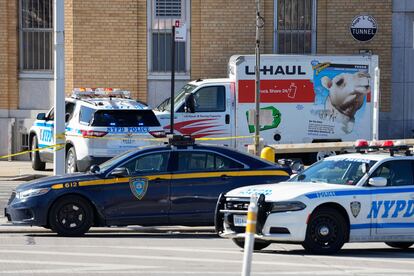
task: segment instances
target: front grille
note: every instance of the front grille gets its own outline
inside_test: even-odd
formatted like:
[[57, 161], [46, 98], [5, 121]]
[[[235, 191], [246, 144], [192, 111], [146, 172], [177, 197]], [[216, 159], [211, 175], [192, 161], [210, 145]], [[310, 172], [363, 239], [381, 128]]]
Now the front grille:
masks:
[[249, 202], [242, 202], [228, 201], [230, 202], [226, 202], [225, 208], [228, 210], [242, 210], [246, 211], [248, 210]]
[[16, 192], [14, 191], [13, 191], [8, 201], [8, 204], [6, 205], [10, 205], [12, 201], [13, 201], [16, 196]]

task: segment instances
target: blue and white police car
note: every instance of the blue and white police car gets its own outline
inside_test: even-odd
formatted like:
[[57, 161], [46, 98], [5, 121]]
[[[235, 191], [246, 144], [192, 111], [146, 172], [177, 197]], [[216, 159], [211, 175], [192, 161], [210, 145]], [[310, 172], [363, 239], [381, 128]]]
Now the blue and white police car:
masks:
[[[152, 139], [156, 138], [165, 137], [165, 133], [154, 113], [144, 104], [130, 98], [130, 92], [109, 88], [78, 88], [73, 91], [72, 97], [65, 100], [66, 111], [66, 129], [65, 134], [66, 172], [85, 171], [93, 164], [99, 164], [117, 155], [130, 149], [155, 143]], [[54, 142], [54, 107], [47, 114], [39, 113], [35, 122], [30, 131], [30, 146], [32, 150], [45, 147], [45, 149], [31, 153], [32, 167], [36, 170], [45, 170], [45, 162], [53, 162], [53, 155], [54, 147], [50, 147]]]
[[[389, 149], [390, 153], [378, 151], [370, 153], [366, 151], [329, 157], [311, 166], [286, 182], [248, 187], [242, 187], [231, 191], [219, 198], [216, 214], [216, 230], [220, 236], [233, 239], [236, 244], [242, 247], [244, 243], [244, 234], [246, 222], [246, 216], [250, 195], [255, 194], [259, 195], [258, 203], [259, 207], [256, 240], [254, 247], [258, 250], [266, 247], [273, 242], [302, 244], [305, 249], [313, 253], [322, 254], [336, 253], [346, 242], [383, 242], [392, 247], [404, 249], [414, 245], [414, 158], [407, 147], [397, 147], [386, 141], [383, 149]], [[367, 147], [366, 141], [359, 141], [369, 152], [372, 148]], [[398, 154], [397, 150], [403, 150], [406, 154]]]

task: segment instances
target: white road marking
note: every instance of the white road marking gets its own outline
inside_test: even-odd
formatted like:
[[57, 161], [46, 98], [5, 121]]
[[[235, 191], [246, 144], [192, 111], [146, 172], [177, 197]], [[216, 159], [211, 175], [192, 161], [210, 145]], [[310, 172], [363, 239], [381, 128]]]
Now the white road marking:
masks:
[[[77, 252], [42, 251], [36, 250], [29, 250], [31, 251], [25, 250], [0, 250], [0, 253], [7, 253], [9, 257], [12, 253], [25, 255], [26, 254], [38, 255], [69, 256], [102, 257], [114, 258], [148, 260], [163, 260], [168, 261], [191, 262], [197, 263], [232, 264], [242, 265], [242, 260], [225, 260], [221, 258], [214, 259], [208, 258], [175, 257], [171, 256], [147, 255], [136, 255], [114, 254], [93, 253]], [[366, 267], [362, 267], [324, 264], [307, 264], [291, 261], [293, 262], [275, 261], [253, 261], [253, 265], [281, 266], [296, 267], [322, 268], [326, 269], [329, 268], [331, 272], [334, 269], [354, 271], [370, 271], [370, 269]], [[407, 270], [398, 268], [396, 268], [392, 271], [406, 272]], [[412, 270], [408, 270], [408, 271], [412, 272]]]

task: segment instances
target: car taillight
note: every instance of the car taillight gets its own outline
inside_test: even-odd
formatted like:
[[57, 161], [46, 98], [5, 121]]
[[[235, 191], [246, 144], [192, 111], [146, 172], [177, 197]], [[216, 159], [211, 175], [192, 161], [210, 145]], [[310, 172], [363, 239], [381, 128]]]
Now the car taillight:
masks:
[[101, 131], [85, 130], [81, 130], [81, 133], [83, 137], [101, 137], [105, 136], [108, 132]]
[[158, 138], [165, 138], [166, 136], [166, 135], [165, 131], [161, 130], [163, 131], [149, 131], [149, 132], [153, 137]]

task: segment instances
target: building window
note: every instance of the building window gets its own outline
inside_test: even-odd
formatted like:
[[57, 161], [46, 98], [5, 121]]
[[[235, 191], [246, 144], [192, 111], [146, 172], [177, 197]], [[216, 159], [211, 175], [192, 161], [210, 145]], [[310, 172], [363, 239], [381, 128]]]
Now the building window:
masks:
[[176, 59], [175, 70], [178, 73], [185, 73], [189, 72], [188, 64], [189, 54], [189, 17], [188, 13], [190, 1], [188, 0], [149, 0], [149, 18], [150, 22], [149, 39], [149, 71], [152, 73], [167, 73], [171, 71], [171, 53], [172, 27], [176, 20], [179, 20], [181, 24], [186, 24], [187, 32], [187, 42], [177, 42], [175, 49], [175, 61]]
[[20, 67], [22, 71], [51, 71], [53, 68], [53, 19], [52, 0], [20, 0]]
[[275, 14], [277, 15], [275, 19], [275, 52], [281, 54], [308, 54], [316, 52], [316, 0], [275, 0]]

